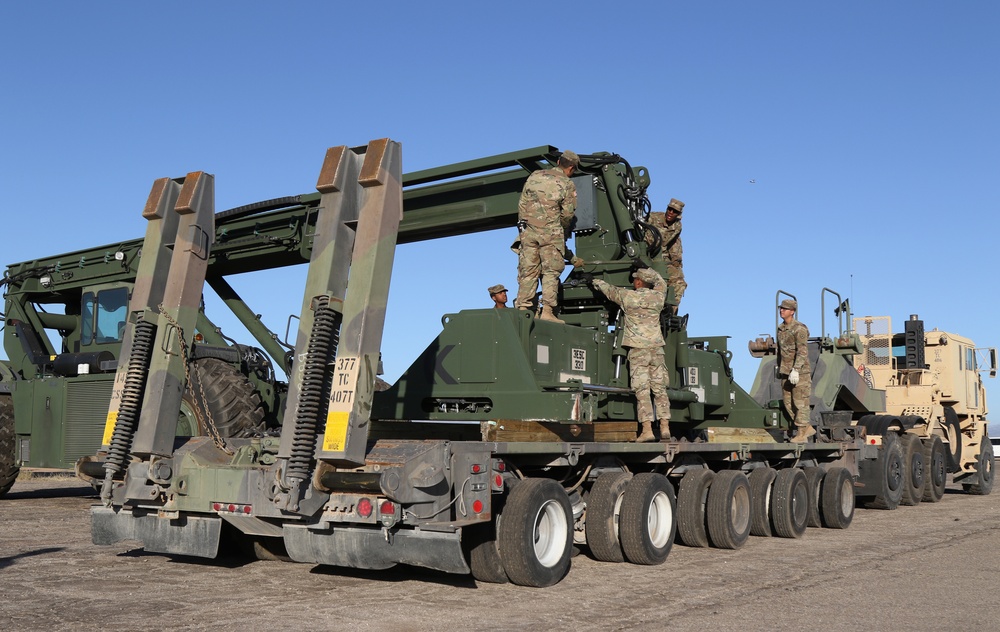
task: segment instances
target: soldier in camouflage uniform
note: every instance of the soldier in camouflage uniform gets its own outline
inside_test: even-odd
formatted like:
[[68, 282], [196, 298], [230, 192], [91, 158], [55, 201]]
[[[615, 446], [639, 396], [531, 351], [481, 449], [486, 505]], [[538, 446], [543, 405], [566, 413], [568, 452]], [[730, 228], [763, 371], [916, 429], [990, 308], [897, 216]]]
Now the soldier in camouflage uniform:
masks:
[[531, 309], [540, 277], [542, 290], [540, 319], [563, 323], [554, 313], [557, 303], [559, 277], [565, 267], [566, 233], [573, 220], [577, 202], [576, 188], [570, 177], [579, 165], [579, 156], [571, 151], [564, 151], [558, 160], [557, 167], [537, 171], [530, 175], [525, 183], [518, 205], [519, 251], [517, 309]]
[[488, 287], [488, 290], [490, 297], [494, 302], [494, 308], [506, 308], [507, 296], [507, 289], [501, 284]]
[[683, 252], [681, 238], [682, 223], [680, 218], [684, 207], [684, 202], [672, 198], [669, 203], [665, 212], [650, 212], [649, 223], [657, 229], [661, 238], [661, 247], [660, 254], [667, 267], [668, 284], [674, 291], [674, 297], [678, 305], [687, 287], [683, 272]]
[[797, 443], [805, 442], [808, 438], [816, 433], [810, 422], [811, 367], [808, 355], [807, 342], [809, 335], [807, 327], [794, 318], [797, 310], [797, 302], [786, 298], [780, 303], [779, 314], [783, 321], [777, 328], [777, 337], [779, 368], [779, 376], [782, 380], [783, 399], [786, 410], [793, 419], [797, 433], [790, 441]]
[[667, 286], [663, 278], [656, 272], [648, 268], [637, 270], [633, 276], [633, 290], [619, 288], [599, 279], [593, 280], [593, 286], [622, 308], [624, 315], [624, 335], [622, 345], [629, 348], [628, 357], [631, 386], [636, 396], [638, 415], [642, 430], [635, 442], [648, 442], [656, 440], [651, 429], [654, 419], [653, 400], [660, 418], [660, 434], [663, 441], [670, 440], [669, 422], [670, 414], [670, 404], [667, 392], [669, 377], [665, 366], [663, 346], [664, 341], [660, 327], [660, 314], [663, 309]]

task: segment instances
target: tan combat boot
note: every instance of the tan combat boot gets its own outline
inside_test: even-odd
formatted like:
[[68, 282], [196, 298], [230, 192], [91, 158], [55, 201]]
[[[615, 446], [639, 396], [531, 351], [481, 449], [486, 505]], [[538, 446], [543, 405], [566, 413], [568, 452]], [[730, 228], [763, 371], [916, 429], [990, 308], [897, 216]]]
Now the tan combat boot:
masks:
[[806, 426], [797, 426], [797, 433], [790, 441], [794, 443], [802, 443], [806, 442], [808, 438], [816, 434], [816, 430], [810, 425]]
[[645, 422], [641, 424], [642, 431], [639, 435], [634, 441], [638, 443], [653, 442], [656, 440], [653, 434], [652, 429], [652, 422]]
[[556, 317], [553, 312], [551, 306], [543, 305], [541, 311], [539, 318], [541, 320], [565, 324], [564, 321]]
[[659, 425], [660, 431], [660, 442], [668, 442], [673, 440], [670, 432], [669, 425], [668, 421], [660, 421]]

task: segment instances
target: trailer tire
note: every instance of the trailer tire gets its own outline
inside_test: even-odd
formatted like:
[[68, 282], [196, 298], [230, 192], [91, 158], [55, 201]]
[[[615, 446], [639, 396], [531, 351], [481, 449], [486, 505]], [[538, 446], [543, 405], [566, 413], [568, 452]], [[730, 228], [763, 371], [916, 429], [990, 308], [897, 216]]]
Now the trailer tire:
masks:
[[696, 547], [706, 547], [710, 545], [707, 529], [707, 510], [709, 491], [716, 475], [709, 469], [692, 469], [685, 473], [680, 482], [677, 494], [677, 532], [682, 543], [687, 546]]
[[620, 563], [625, 561], [619, 534], [620, 514], [624, 492], [632, 477], [631, 473], [623, 472], [609, 472], [599, 475], [590, 491], [587, 504], [585, 530], [587, 544], [593, 556], [599, 561]]
[[252, 383], [234, 366], [222, 360], [209, 357], [195, 360], [191, 364], [191, 384], [186, 388], [182, 398], [194, 416], [198, 434], [202, 436], [208, 435], [208, 421], [204, 416], [207, 409], [220, 435], [225, 438], [250, 436], [263, 430], [264, 411], [261, 400]]
[[953, 407], [949, 406], [943, 407], [944, 415], [944, 424], [949, 443], [947, 448], [948, 472], [957, 472], [961, 470], [962, 454], [961, 423]]
[[821, 515], [823, 527], [837, 529], [845, 529], [849, 527], [853, 519], [855, 507], [854, 481], [849, 471], [845, 467], [835, 466], [828, 470], [823, 478], [821, 486]]
[[963, 483], [963, 489], [968, 493], [974, 495], [987, 495], [991, 493], [995, 476], [994, 467], [994, 458], [992, 446], [988, 436], [984, 436], [981, 445], [979, 453], [977, 457], [976, 472], [972, 479], [974, 482], [970, 484]]
[[751, 493], [752, 503], [751, 526], [750, 534], [755, 536], [770, 537], [773, 533], [771, 522], [771, 496], [774, 482], [777, 472], [772, 467], [760, 467], [751, 471], [748, 477]]
[[573, 533], [570, 503], [565, 490], [553, 480], [542, 478], [526, 478], [511, 489], [499, 523], [497, 536], [500, 556], [507, 575], [512, 582], [518, 585], [536, 587], [544, 587], [556, 584], [568, 573], [570, 566]]
[[675, 518], [676, 501], [673, 487], [664, 475], [653, 473], [643, 473], [635, 476], [627, 487], [623, 496], [620, 523], [620, 536], [624, 553], [627, 560], [633, 564], [650, 565], [660, 564], [665, 561], [672, 547], [677, 525]]
[[922, 499], [925, 480], [925, 464], [922, 443], [917, 435], [907, 433], [901, 436], [901, 446], [903, 454], [903, 470], [902, 491], [900, 504], [906, 506], [914, 506], [920, 503]]
[[937, 502], [942, 499], [946, 488], [948, 469], [947, 463], [948, 457], [947, 450], [941, 438], [936, 435], [932, 435], [923, 440], [923, 452], [925, 467], [925, 479], [922, 500], [926, 502]]
[[893, 434], [888, 434], [884, 436], [883, 448], [878, 458], [880, 470], [879, 490], [874, 499], [866, 504], [867, 508], [891, 510], [898, 507], [902, 495], [903, 477], [903, 458], [899, 438]]
[[746, 476], [740, 470], [725, 470], [718, 473], [709, 489], [707, 511], [707, 523], [709, 535], [713, 546], [724, 549], [739, 549], [749, 537], [752, 511], [750, 486]]
[[822, 526], [821, 511], [821, 490], [822, 482], [825, 476], [825, 471], [819, 467], [810, 467], [802, 469], [806, 479], [809, 492], [809, 514], [807, 526], [817, 528]]
[[15, 453], [16, 437], [13, 405], [12, 398], [8, 395], [2, 395], [0, 399], [0, 496], [6, 494], [13, 486], [19, 473], [19, 467], [16, 466]]
[[492, 521], [486, 524], [463, 528], [463, 542], [472, 575], [476, 580], [491, 583], [503, 584], [509, 581], [500, 556], [497, 538], [496, 521]]
[[809, 516], [809, 505], [810, 501], [808, 484], [804, 473], [799, 468], [787, 468], [778, 471], [774, 482], [771, 501], [772, 509], [772, 525], [776, 536], [788, 538], [798, 538], [803, 535], [807, 527]]

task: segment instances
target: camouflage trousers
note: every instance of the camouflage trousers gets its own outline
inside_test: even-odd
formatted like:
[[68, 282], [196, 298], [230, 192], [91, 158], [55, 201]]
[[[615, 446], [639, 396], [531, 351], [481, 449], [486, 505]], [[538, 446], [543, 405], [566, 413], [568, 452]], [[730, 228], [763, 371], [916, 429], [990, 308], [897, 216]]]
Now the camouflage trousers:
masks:
[[674, 297], [678, 304], [678, 306], [688, 286], [685, 280], [682, 267], [668, 264], [666, 269], [667, 273], [667, 286], [674, 289]]
[[537, 228], [529, 225], [521, 231], [518, 271], [518, 294], [514, 307], [531, 309], [540, 277], [542, 291], [541, 304], [556, 307], [558, 303], [558, 295], [559, 277], [565, 267], [564, 253], [565, 249], [565, 237], [561, 225], [554, 228]]
[[[652, 348], [630, 348], [628, 354], [630, 383], [637, 400], [637, 410], [638, 420], [642, 423], [652, 423], [654, 419], [653, 401], [655, 400], [656, 408], [660, 421], [665, 422], [670, 420], [670, 404], [667, 392], [669, 384], [669, 376], [665, 366], [664, 353], [661, 347]], [[651, 400], [650, 391], [653, 396]]]
[[804, 427], [810, 425], [811, 376], [807, 374], [801, 374], [798, 384], [793, 386], [786, 377], [782, 380], [783, 400], [785, 408], [797, 427]]

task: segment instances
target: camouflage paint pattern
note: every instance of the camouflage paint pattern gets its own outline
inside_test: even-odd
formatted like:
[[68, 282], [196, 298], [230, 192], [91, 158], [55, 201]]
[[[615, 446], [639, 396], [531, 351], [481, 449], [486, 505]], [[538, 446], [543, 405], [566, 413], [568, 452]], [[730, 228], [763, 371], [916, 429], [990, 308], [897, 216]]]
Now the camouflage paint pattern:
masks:
[[161, 178], [154, 182], [142, 214], [148, 223], [142, 246], [143, 255], [140, 259], [129, 305], [129, 316], [126, 321], [112, 395], [103, 435], [102, 443], [105, 450], [109, 445], [120, 407], [131, 351], [136, 322], [151, 312], [155, 312], [157, 306], [162, 300], [164, 285], [158, 281], [165, 276], [169, 267], [172, 250], [166, 246], [175, 236], [179, 217], [173, 210], [182, 186], [170, 178]]
[[350, 278], [344, 303], [340, 342], [337, 352], [334, 377], [323, 440], [317, 457], [340, 465], [362, 465], [365, 461], [370, 414], [382, 339], [391, 273], [399, 227], [403, 215], [401, 145], [388, 139], [381, 139], [369, 143], [358, 181], [359, 218], [350, 269]]
[[542, 287], [541, 303], [554, 308], [557, 304], [559, 277], [564, 268], [566, 230], [572, 223], [577, 203], [577, 193], [575, 185], [559, 167], [533, 172], [525, 182], [518, 204], [518, 219], [521, 226], [518, 271], [518, 294], [514, 306], [527, 309], [532, 306], [540, 278]]
[[195, 331], [211, 246], [214, 236], [214, 177], [203, 172], [191, 172], [186, 177], [174, 209], [179, 216], [177, 233], [167, 277], [158, 281], [165, 284], [162, 303], [164, 314], [156, 313], [150, 317], [157, 319], [157, 329], [144, 400], [133, 444], [134, 454], [169, 456], [172, 452], [185, 381], [185, 362]]
[[[631, 348], [628, 354], [629, 370], [631, 385], [637, 401], [637, 412], [638, 420], [642, 423], [650, 423], [654, 421], [653, 401], [662, 423], [670, 420], [670, 402], [667, 392], [669, 385], [669, 375], [666, 370], [664, 353], [662, 348]], [[652, 392], [652, 400], [649, 393]]]
[[664, 341], [660, 326], [660, 314], [663, 308], [667, 286], [663, 278], [652, 269], [641, 269], [635, 273], [643, 282], [652, 284], [653, 288], [625, 289], [614, 286], [600, 279], [594, 280], [594, 287], [603, 293], [612, 301], [621, 307], [624, 313], [624, 335], [621, 345], [632, 348], [640, 348], [663, 347]]

